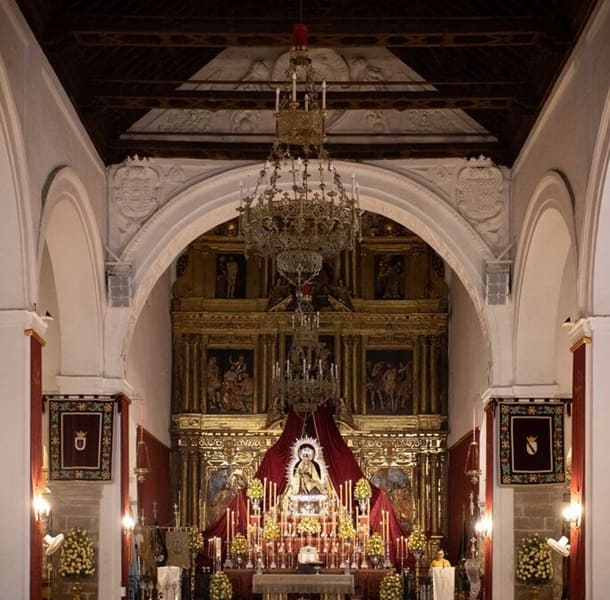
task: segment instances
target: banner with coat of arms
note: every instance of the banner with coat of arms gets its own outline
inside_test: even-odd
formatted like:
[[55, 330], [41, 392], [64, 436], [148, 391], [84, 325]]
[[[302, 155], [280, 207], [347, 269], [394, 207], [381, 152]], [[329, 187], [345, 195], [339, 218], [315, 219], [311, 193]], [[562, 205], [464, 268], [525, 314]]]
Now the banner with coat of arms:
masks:
[[500, 402], [498, 406], [500, 415], [499, 429], [500, 483], [504, 485], [551, 484], [565, 482], [564, 439], [564, 402]]
[[110, 481], [111, 477], [113, 435], [114, 399], [102, 399], [98, 397], [84, 398], [57, 398], [49, 399], [49, 435], [50, 457], [49, 472], [51, 480], [95, 480]]

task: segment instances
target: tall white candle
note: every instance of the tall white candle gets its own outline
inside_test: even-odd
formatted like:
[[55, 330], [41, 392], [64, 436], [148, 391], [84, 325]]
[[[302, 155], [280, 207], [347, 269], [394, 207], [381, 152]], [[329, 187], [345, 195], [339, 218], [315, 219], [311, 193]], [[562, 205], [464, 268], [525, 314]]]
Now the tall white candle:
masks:
[[278, 86], [276, 89], [276, 99], [275, 108], [276, 112], [279, 111], [280, 103], [280, 90]]
[[292, 77], [292, 101], [296, 103], [296, 90], [297, 88], [296, 83], [297, 77], [296, 72], [293, 72]]
[[323, 110], [326, 109], [326, 93], [327, 85], [325, 79], [322, 83], [322, 108]]

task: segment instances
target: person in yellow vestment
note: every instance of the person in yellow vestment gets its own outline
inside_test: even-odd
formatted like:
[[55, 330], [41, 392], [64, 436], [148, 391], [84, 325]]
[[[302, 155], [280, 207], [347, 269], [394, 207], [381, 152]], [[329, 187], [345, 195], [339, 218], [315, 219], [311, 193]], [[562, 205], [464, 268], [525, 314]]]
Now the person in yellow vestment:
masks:
[[436, 553], [435, 559], [432, 560], [430, 564], [430, 569], [440, 567], [450, 567], [451, 565], [448, 560], [444, 558], [444, 553], [443, 549], [438, 549]]

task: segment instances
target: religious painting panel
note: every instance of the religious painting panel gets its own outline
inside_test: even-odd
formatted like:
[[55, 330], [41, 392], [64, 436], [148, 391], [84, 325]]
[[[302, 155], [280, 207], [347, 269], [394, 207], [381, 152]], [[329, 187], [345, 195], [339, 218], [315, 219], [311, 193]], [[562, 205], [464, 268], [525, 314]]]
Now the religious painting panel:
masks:
[[559, 483], [565, 482], [564, 445], [564, 403], [543, 403], [523, 402], [521, 403], [500, 403], [499, 440], [501, 483], [505, 485], [521, 485]]
[[246, 260], [244, 255], [235, 253], [217, 253], [215, 256], [215, 298], [238, 299], [242, 299], [246, 298]]
[[50, 480], [98, 480], [107, 481], [111, 480], [113, 433], [114, 400], [100, 400], [92, 397], [73, 399], [49, 399]]
[[254, 375], [254, 353], [253, 349], [237, 348], [208, 348], [204, 374], [205, 382], [205, 405], [207, 414], [249, 414], [253, 413], [255, 384]]
[[404, 415], [414, 414], [413, 389], [413, 349], [367, 349], [365, 356], [365, 406], [367, 414], [378, 415], [387, 415], [391, 414]]
[[[320, 360], [322, 368], [326, 371], [329, 369], [331, 364], [336, 364], [335, 357], [335, 335], [319, 335], [319, 354], [314, 358], [316, 366]], [[293, 345], [293, 335], [286, 335], [286, 358], [290, 357]]]
[[395, 513], [403, 528], [407, 531], [411, 531], [413, 527], [413, 505], [412, 486], [410, 474], [401, 468], [395, 467], [388, 467], [379, 469], [373, 473], [370, 479], [372, 484], [383, 489], [387, 494]]
[[376, 254], [374, 257], [374, 298], [379, 300], [390, 299], [395, 300], [405, 298], [404, 290], [405, 262], [403, 254]]
[[227, 466], [219, 469], [213, 472], [207, 481], [206, 490], [206, 527], [210, 527], [214, 524], [222, 517], [238, 490], [247, 486], [247, 481], [242, 471], [231, 466]]

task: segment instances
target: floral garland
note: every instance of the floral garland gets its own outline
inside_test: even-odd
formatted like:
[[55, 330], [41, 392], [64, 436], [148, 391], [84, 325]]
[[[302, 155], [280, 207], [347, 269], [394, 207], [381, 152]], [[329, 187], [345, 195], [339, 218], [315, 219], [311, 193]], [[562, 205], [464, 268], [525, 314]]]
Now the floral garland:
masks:
[[315, 517], [307, 515], [302, 518], [297, 525], [297, 529], [298, 533], [303, 534], [315, 534], [321, 532], [321, 527], [320, 522]]
[[231, 541], [230, 550], [231, 554], [236, 555], [243, 555], [247, 554], [249, 549], [249, 545], [247, 540], [242, 534], [238, 533], [233, 538]]
[[262, 499], [264, 493], [263, 484], [261, 480], [257, 478], [251, 480], [248, 486], [246, 494], [248, 498], [253, 499]]
[[384, 576], [380, 585], [379, 596], [380, 600], [401, 600], [403, 597], [403, 584], [401, 576], [395, 572], [391, 572]]
[[347, 518], [342, 518], [340, 521], [337, 534], [340, 539], [353, 539], [355, 535], [355, 531], [354, 526], [351, 520]]
[[517, 579], [529, 585], [542, 585], [551, 581], [553, 574], [551, 549], [543, 539], [537, 534], [522, 539], [518, 549], [518, 556], [516, 572]]
[[189, 545], [190, 551], [194, 553], [199, 552], [203, 548], [204, 544], [204, 540], [203, 533], [199, 530], [195, 528], [190, 528], [188, 534], [189, 532]]
[[413, 552], [425, 552], [427, 544], [427, 540], [426, 536], [420, 527], [416, 525], [409, 536], [407, 542], [408, 548]]
[[280, 524], [270, 518], [265, 520], [263, 531], [262, 535], [265, 540], [269, 541], [273, 541], [277, 540], [280, 536]]
[[369, 556], [380, 556], [384, 554], [384, 543], [382, 538], [379, 533], [375, 533], [369, 537], [366, 546], [366, 554]]
[[372, 494], [372, 489], [370, 485], [369, 481], [364, 478], [360, 478], [356, 483], [354, 489], [354, 497], [358, 500], [366, 500], [371, 498]]
[[233, 594], [233, 590], [231, 582], [226, 574], [222, 571], [216, 571], [212, 576], [210, 580], [209, 593], [210, 600], [231, 600]]
[[61, 576], [68, 577], [84, 577], [95, 573], [93, 544], [86, 530], [74, 526], [68, 533], [62, 547], [59, 562], [59, 572]]

